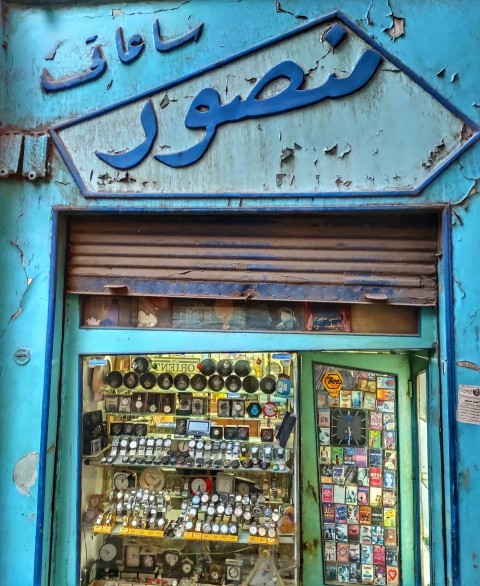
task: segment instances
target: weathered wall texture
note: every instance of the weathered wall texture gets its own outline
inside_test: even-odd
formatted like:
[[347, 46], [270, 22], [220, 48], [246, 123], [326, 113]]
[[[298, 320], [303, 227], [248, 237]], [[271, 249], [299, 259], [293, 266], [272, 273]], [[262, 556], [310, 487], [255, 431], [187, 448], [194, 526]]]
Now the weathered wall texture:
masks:
[[[346, 0], [309, 2], [305, 0], [240, 0], [236, 1], [188, 0], [181, 2], [159, 2], [118, 4], [33, 2], [2, 5], [0, 79], [0, 133], [45, 134], [48, 127], [117, 102], [196, 71], [338, 9], [475, 123], [480, 124], [479, 60], [480, 48], [480, 9], [469, 0]], [[10, 141], [0, 136], [1, 169], [14, 169], [8, 178], [0, 179], [0, 233], [2, 237], [0, 311], [0, 435], [2, 480], [0, 484], [1, 520], [0, 583], [30, 585], [34, 580], [34, 558], [43, 534], [36, 522], [43, 491], [38, 481], [38, 462], [52, 466], [54, 433], [41, 437], [41, 419], [47, 417], [46, 390], [50, 381], [51, 356], [48, 352], [52, 321], [48, 314], [54, 294], [51, 261], [53, 207], [100, 209], [146, 209], [199, 208], [261, 209], [262, 198], [234, 193], [213, 195], [206, 199], [184, 197], [85, 199], [50, 139], [45, 166], [41, 144], [25, 143], [22, 166]], [[282, 149], [295, 147], [287, 116], [275, 120], [275, 138], [258, 138], [267, 153], [275, 147], [279, 168], [272, 170], [272, 186], [283, 196], [268, 198], [268, 208], [344, 208], [358, 206], [430, 206], [452, 203], [453, 230], [455, 354], [455, 384], [480, 384], [480, 280], [478, 274], [480, 206], [477, 190], [480, 177], [479, 146], [474, 144], [426, 187], [420, 195], [348, 197], [348, 180], [359, 172], [359, 166], [348, 167], [356, 149], [368, 148], [372, 159], [376, 156], [354, 122], [343, 130], [336, 151], [326, 152], [334, 145], [324, 139], [318, 156], [323, 162], [331, 155], [342, 178], [342, 197], [316, 194], [285, 196], [284, 180], [293, 183], [295, 156]], [[480, 463], [477, 450], [479, 427], [458, 423], [457, 478], [459, 499], [458, 518], [460, 575], [452, 575], [452, 583], [467, 585], [479, 583]], [[390, 175], [408, 154], [425, 143], [424, 118], [434, 119], [435, 107], [430, 104], [405, 116], [404, 103], [394, 99], [388, 106], [411, 127], [401, 146], [390, 143], [389, 127], [372, 129], [372, 136], [381, 134], [381, 146], [389, 156], [368, 172], [372, 182], [383, 176], [387, 163]], [[84, 40], [96, 34], [108, 67], [100, 79], [75, 88], [48, 94], [42, 91], [40, 79], [45, 67], [55, 79], [89, 68], [91, 49]], [[158, 18], [163, 36], [175, 37], [204, 22], [204, 28], [198, 42], [160, 55], [152, 45], [152, 25]], [[147, 47], [137, 61], [125, 66], [118, 58], [114, 35], [123, 26], [126, 39], [139, 31], [146, 38]], [[251, 171], [238, 163], [239, 150], [259, 147], [242, 142], [240, 125], [231, 136], [226, 162], [240, 178]], [[440, 143], [428, 146], [422, 159], [427, 165], [443, 154]], [[111, 132], [120, 144], [133, 131], [118, 120]], [[353, 114], [360, 119], [372, 106], [358, 95]], [[14, 352], [25, 346], [32, 356], [26, 365], [14, 362]], [[447, 394], [457, 392], [444, 381], [443, 398], [447, 418]], [[59, 369], [54, 350], [52, 381], [58, 380]], [[95, 128], [92, 124], [85, 140], [95, 140]], [[463, 129], [465, 136], [456, 137], [464, 145], [471, 131]], [[277, 136], [283, 125], [289, 140]], [[27, 174], [47, 175], [31, 181]], [[318, 192], [303, 185], [297, 191]], [[445, 116], [439, 113], [438, 125], [445, 124]], [[440, 358], [446, 360], [445, 340]], [[444, 446], [453, 445], [446, 433]], [[394, 77], [396, 71], [382, 73]], [[172, 106], [163, 102], [162, 110]]]

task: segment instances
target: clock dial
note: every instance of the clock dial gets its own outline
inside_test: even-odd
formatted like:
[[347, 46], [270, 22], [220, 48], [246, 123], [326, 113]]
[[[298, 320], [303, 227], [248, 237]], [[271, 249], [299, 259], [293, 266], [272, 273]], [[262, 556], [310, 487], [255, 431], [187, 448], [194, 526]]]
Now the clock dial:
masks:
[[139, 481], [141, 488], [148, 489], [162, 490], [165, 484], [165, 477], [163, 473], [160, 469], [154, 468], [148, 468], [143, 470], [140, 476]]
[[162, 558], [165, 563], [165, 565], [171, 569], [175, 568], [179, 563], [180, 559], [180, 553], [176, 550], [167, 550], [162, 553]]
[[119, 490], [124, 490], [128, 488], [129, 486], [129, 477], [127, 474], [123, 473], [117, 473], [114, 478], [114, 487]]
[[99, 553], [100, 558], [104, 561], [111, 561], [116, 557], [117, 551], [116, 546], [111, 543], [106, 543], [100, 548]]
[[354, 409], [333, 409], [331, 415], [331, 441], [333, 445], [362, 446], [366, 445], [366, 414], [364, 410]]

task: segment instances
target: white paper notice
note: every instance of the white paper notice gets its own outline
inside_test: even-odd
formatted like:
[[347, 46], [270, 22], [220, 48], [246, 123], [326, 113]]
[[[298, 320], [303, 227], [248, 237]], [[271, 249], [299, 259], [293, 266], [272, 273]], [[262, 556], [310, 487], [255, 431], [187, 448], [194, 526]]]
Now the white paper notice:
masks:
[[472, 424], [480, 425], [480, 386], [464, 385], [459, 385], [457, 411], [457, 421]]

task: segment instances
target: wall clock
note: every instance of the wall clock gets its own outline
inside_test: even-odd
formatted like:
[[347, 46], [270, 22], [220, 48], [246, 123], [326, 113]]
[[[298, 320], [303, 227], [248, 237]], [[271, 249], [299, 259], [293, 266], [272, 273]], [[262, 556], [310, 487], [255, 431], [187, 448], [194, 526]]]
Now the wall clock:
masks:
[[366, 414], [364, 410], [354, 409], [334, 409], [331, 413], [331, 445], [358, 446], [364, 446], [366, 443]]

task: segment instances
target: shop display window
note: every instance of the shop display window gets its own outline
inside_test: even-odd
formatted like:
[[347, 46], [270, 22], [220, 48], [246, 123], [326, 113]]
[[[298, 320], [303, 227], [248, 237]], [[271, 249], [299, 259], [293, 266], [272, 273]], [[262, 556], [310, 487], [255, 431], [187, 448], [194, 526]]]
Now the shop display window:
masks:
[[296, 355], [283, 353], [203, 354], [83, 356], [82, 389], [82, 448], [80, 554], [81, 573], [92, 586], [116, 586], [125, 582], [161, 584], [168, 586], [210, 585], [299, 586], [298, 468]]

